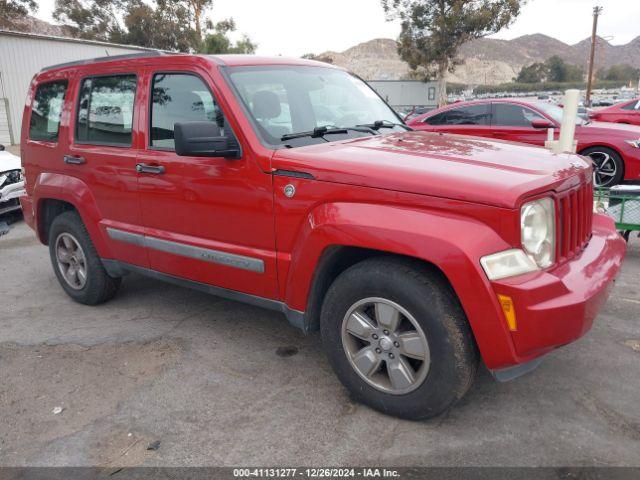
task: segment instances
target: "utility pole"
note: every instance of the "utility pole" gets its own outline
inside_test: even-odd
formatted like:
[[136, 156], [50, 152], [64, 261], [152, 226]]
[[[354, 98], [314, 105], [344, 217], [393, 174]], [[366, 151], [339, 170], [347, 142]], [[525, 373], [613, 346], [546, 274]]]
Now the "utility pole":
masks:
[[602, 13], [603, 8], [599, 6], [595, 6], [593, 10], [593, 22], [591, 42], [591, 46], [589, 64], [588, 72], [587, 87], [585, 101], [585, 106], [591, 106], [591, 94], [592, 90], [594, 69], [595, 53], [597, 37], [597, 24], [599, 15]]

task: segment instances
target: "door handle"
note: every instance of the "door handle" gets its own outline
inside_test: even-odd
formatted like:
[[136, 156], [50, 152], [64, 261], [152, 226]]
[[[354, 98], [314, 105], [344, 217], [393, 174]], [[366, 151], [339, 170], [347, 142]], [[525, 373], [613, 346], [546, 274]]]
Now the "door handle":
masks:
[[72, 165], [80, 165], [86, 163], [86, 161], [84, 157], [78, 156], [66, 155], [63, 157], [64, 163]]
[[166, 171], [164, 166], [156, 165], [149, 165], [142, 163], [140, 163], [136, 165], [136, 171], [139, 173], [158, 174], [162, 174]]

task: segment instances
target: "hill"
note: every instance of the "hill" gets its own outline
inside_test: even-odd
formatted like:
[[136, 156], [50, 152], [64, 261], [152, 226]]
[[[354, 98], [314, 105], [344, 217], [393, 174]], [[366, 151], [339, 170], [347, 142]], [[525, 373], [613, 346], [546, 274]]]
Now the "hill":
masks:
[[[590, 43], [589, 38], [574, 45], [570, 45], [543, 34], [532, 34], [509, 40], [482, 38], [462, 46], [459, 57], [465, 61], [448, 77], [449, 81], [472, 84], [497, 84], [511, 81], [518, 73], [523, 66], [536, 62], [541, 62], [554, 55], [559, 55], [565, 62], [587, 66]], [[387, 80], [408, 78], [410, 72], [408, 66], [398, 55], [395, 41], [391, 39], [375, 39], [350, 48], [342, 52], [325, 52], [317, 56], [349, 69], [366, 79]], [[640, 69], [640, 36], [625, 45], [612, 45], [602, 38], [598, 38], [596, 60], [597, 68], [626, 63]]]

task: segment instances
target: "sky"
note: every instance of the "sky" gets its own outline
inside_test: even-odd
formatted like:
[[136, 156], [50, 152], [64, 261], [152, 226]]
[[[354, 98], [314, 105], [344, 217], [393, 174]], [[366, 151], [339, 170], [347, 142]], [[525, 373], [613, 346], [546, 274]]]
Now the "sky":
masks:
[[[400, 26], [395, 22], [387, 22], [379, 0], [215, 0], [213, 9], [208, 16], [215, 21], [230, 17], [235, 19], [239, 33], [246, 33], [259, 45], [257, 54], [270, 55], [299, 56], [306, 53], [320, 53], [327, 50], [342, 51], [359, 43], [376, 38], [397, 38]], [[510, 39], [527, 34], [542, 33], [556, 38], [571, 45], [591, 36], [592, 8], [598, 4], [604, 6], [604, 12], [600, 18], [598, 34], [614, 44], [625, 44], [640, 34], [640, 0], [529, 0], [516, 21], [508, 28], [496, 34], [493, 38]], [[52, 22], [53, 0], [40, 0], [37, 18]]]

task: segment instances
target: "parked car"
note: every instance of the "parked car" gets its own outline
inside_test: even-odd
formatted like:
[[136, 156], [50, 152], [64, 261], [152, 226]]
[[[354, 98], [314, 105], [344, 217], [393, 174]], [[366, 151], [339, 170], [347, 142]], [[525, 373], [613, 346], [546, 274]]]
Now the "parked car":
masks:
[[[452, 133], [498, 139], [544, 146], [549, 128], [555, 128], [555, 139], [559, 137], [559, 129], [562, 118], [562, 108], [547, 102], [530, 102], [519, 100], [495, 100], [467, 102], [439, 109], [413, 119], [407, 123], [416, 130]], [[575, 135], [578, 153], [590, 157], [594, 164], [595, 184], [600, 187], [609, 187], [624, 181], [640, 181], [640, 127], [598, 122], [587, 122], [578, 117]]]
[[24, 186], [21, 169], [21, 163], [20, 158], [5, 150], [4, 146], [0, 144], [0, 215], [20, 210], [20, 205], [19, 198], [24, 192]]
[[406, 123], [408, 121], [411, 119], [424, 114], [437, 108], [433, 106], [413, 106], [408, 112], [400, 113]]
[[[337, 67], [307, 60], [245, 56], [142, 55], [90, 60], [45, 69], [35, 76], [29, 89], [21, 131], [27, 194], [21, 198], [26, 220], [49, 250], [53, 268], [63, 290], [75, 301], [93, 306], [113, 298], [124, 275], [134, 272], [284, 313], [291, 323], [304, 331], [320, 330], [326, 353], [335, 372], [354, 397], [380, 411], [408, 418], [427, 418], [447, 410], [469, 390], [481, 359], [499, 380], [509, 380], [535, 368], [545, 354], [582, 336], [591, 326], [623, 261], [625, 246], [609, 217], [592, 214], [592, 171], [590, 163], [575, 155], [556, 156], [545, 150], [508, 143], [411, 131], [379, 96], [360, 79]], [[328, 104], [335, 117], [318, 124], [315, 110]]]
[[610, 107], [590, 112], [590, 119], [595, 121], [619, 123], [625, 124], [640, 125], [640, 99], [635, 99], [630, 101], [619, 103]]

